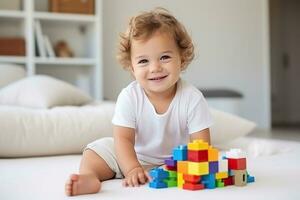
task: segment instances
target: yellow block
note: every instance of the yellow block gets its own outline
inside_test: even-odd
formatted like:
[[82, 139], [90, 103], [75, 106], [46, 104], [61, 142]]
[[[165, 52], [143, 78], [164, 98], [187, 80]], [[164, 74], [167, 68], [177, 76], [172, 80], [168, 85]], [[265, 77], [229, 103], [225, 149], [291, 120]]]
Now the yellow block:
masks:
[[177, 161], [177, 172], [180, 173], [187, 174], [188, 172], [188, 161]]
[[209, 166], [208, 162], [188, 162], [188, 174], [193, 175], [205, 175], [209, 173]]
[[208, 153], [208, 161], [218, 161], [219, 153], [219, 152], [216, 148], [210, 147], [209, 146]]
[[188, 150], [207, 150], [209, 146], [207, 142], [203, 142], [203, 140], [194, 140], [193, 142], [189, 143], [188, 144]]
[[217, 179], [221, 179], [226, 178], [228, 177], [228, 173], [226, 172], [219, 172], [215, 174], [215, 178]]
[[177, 187], [179, 188], [183, 188], [184, 181], [183, 177], [183, 173], [177, 173]]

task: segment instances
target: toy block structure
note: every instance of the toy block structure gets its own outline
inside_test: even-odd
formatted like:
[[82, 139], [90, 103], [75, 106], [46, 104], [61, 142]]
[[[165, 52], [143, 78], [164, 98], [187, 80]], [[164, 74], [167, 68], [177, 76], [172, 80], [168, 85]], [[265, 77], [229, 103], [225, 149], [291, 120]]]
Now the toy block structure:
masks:
[[150, 176], [154, 179], [148, 184], [152, 188], [159, 188], [176, 187], [188, 190], [194, 190], [211, 189], [225, 187], [231, 185], [240, 186], [244, 186], [248, 183], [255, 182], [255, 177], [248, 174], [246, 167], [246, 157], [245, 153], [239, 149], [231, 149], [222, 157], [220, 157], [218, 149], [211, 146], [207, 143], [200, 140], [194, 140], [194, 141], [185, 145], [181, 145], [174, 148], [172, 153], [172, 157], [165, 160], [165, 164], [163, 168], [155, 168], [150, 171]]

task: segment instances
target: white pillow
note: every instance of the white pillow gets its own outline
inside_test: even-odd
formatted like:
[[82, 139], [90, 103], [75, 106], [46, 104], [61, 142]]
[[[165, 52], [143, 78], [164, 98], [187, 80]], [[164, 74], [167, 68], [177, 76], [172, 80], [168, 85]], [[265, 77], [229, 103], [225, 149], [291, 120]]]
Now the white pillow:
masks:
[[68, 154], [81, 153], [87, 144], [99, 138], [103, 137], [112, 136], [112, 126], [111, 121], [114, 110], [114, 103], [108, 102], [103, 102], [96, 105], [72, 106], [57, 107], [50, 109], [33, 109], [24, 107], [6, 106], [0, 106], [0, 157], [15, 157], [38, 156], [51, 155]]
[[224, 112], [214, 109], [211, 108], [210, 111], [212, 115], [214, 122], [213, 126], [210, 128], [211, 136], [211, 140], [213, 145], [224, 143], [230, 141], [239, 137], [244, 136], [251, 132], [256, 126], [257, 125], [253, 122], [239, 116]]
[[0, 104], [5, 105], [9, 105], [22, 106], [36, 108], [49, 108], [57, 106], [74, 105], [76, 106], [85, 104], [91, 101], [91, 97], [86, 94], [74, 86], [70, 84], [57, 79], [53, 78], [49, 76], [41, 75], [37, 75], [22, 79], [9, 85], [5, 87], [0, 90]]
[[24, 67], [25, 66], [13, 64], [0, 63], [0, 88], [5, 86], [15, 81], [25, 77], [26, 75], [26, 73]]
[[[102, 137], [112, 136], [112, 126], [111, 121], [114, 111], [115, 104], [110, 102], [103, 102], [97, 104], [78, 107], [71, 106], [67, 107], [58, 107], [51, 109], [33, 109], [21, 107], [7, 106], [0, 106], [0, 157], [15, 157], [34, 156], [49, 155], [68, 154], [81, 153], [85, 146], [90, 142]], [[215, 121], [211, 131], [212, 143], [213, 145], [227, 142], [236, 138], [247, 134], [255, 127], [254, 123], [231, 114], [211, 109], [212, 115]]]

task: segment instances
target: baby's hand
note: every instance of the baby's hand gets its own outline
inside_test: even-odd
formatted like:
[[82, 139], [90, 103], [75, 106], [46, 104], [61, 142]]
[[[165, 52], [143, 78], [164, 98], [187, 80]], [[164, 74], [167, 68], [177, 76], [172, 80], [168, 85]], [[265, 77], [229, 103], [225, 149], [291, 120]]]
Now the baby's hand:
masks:
[[145, 170], [141, 167], [137, 167], [133, 169], [127, 174], [128, 175], [124, 178], [123, 182], [123, 186], [127, 187], [128, 186], [132, 187], [136, 187], [140, 185], [140, 184], [144, 184], [151, 180], [151, 178], [146, 170]]

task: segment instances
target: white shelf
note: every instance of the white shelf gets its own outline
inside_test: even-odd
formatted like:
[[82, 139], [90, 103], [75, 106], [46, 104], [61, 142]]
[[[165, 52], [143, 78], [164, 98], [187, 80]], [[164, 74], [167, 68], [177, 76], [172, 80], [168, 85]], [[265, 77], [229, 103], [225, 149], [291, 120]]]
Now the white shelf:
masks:
[[1, 62], [6, 63], [10, 63], [25, 64], [26, 62], [26, 57], [22, 56], [0, 56], [0, 64]]
[[0, 10], [0, 18], [9, 18], [20, 19], [25, 18], [25, 13], [24, 11], [4, 10]]
[[36, 64], [51, 65], [80, 65], [91, 66], [95, 65], [96, 62], [95, 59], [87, 58], [35, 58], [35, 62]]
[[96, 21], [96, 16], [94, 15], [75, 14], [66, 14], [60, 13], [42, 12], [35, 12], [34, 17], [36, 19], [51, 21], [60, 21], [65, 22], [63, 21], [74, 22], [91, 22], [91, 23]]
[[[7, 63], [14, 63], [24, 65], [28, 75], [43, 74], [47, 74], [59, 77], [66, 81], [68, 81], [83, 89], [87, 89], [91, 96], [98, 100], [103, 100], [102, 65], [102, 14], [102, 0], [95, 0], [95, 15], [60, 13], [48, 12], [48, 0], [22, 0], [23, 10], [5, 10], [0, 8], [0, 36], [5, 36], [10, 35], [24, 38], [26, 46], [26, 56], [0, 56], [0, 62]], [[43, 57], [37, 57], [42, 54], [40, 48], [37, 48], [36, 37], [37, 32], [36, 28], [37, 20], [41, 26], [42, 37], [39, 41], [43, 42], [45, 34], [53, 48], [60, 41], [64, 41], [68, 46], [75, 57], [71, 58]], [[37, 56], [35, 52], [39, 52]], [[51, 54], [51, 49], [48, 53]]]

